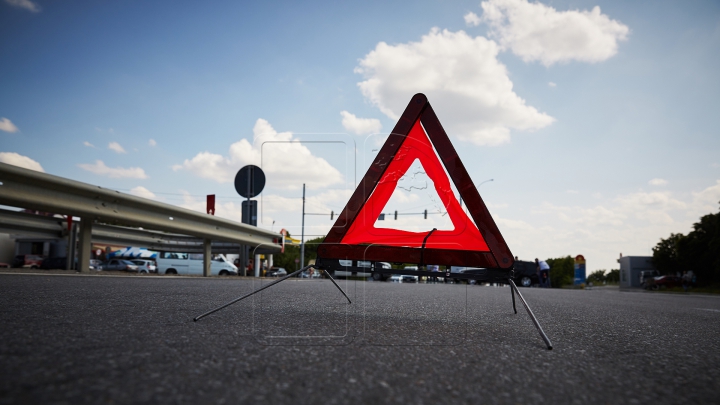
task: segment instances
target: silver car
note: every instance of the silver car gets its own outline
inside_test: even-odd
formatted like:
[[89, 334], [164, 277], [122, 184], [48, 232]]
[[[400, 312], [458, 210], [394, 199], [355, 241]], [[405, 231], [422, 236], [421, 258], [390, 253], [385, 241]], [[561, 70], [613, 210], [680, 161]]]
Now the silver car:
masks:
[[132, 263], [136, 264], [138, 267], [138, 272], [141, 273], [156, 273], [157, 271], [157, 266], [156, 266], [154, 261], [148, 260], [132, 260]]
[[102, 269], [106, 271], [111, 270], [125, 271], [138, 272], [138, 266], [130, 261], [126, 260], [118, 259], [111, 259], [104, 265]]

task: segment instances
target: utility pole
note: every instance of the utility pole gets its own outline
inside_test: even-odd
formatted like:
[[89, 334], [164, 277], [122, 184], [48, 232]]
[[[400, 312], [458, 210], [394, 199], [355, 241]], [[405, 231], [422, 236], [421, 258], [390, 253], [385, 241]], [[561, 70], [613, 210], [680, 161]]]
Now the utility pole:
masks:
[[304, 268], [304, 230], [305, 208], [305, 183], [303, 183], [302, 207], [302, 218], [301, 239], [300, 264], [300, 268]]

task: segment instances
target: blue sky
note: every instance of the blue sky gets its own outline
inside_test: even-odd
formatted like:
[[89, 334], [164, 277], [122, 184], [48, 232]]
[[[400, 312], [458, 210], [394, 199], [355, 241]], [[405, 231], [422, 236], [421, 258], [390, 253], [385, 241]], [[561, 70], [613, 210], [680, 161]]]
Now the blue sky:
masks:
[[[412, 93], [426, 93], [471, 175], [480, 190], [512, 251], [523, 259], [585, 254], [590, 270], [615, 268], [617, 255], [650, 255], [652, 246], [672, 232], [686, 232], [701, 215], [717, 211], [720, 198], [720, 78], [720, 4], [713, 1], [547, 1], [537, 4], [519, 0], [395, 2], [330, 2], [298, 3], [186, 2], [2, 0], [0, 14], [0, 161], [37, 168], [45, 172], [204, 211], [204, 194], [218, 194], [217, 215], [239, 220], [240, 200], [232, 186], [233, 173], [247, 163], [262, 164], [269, 179], [261, 198], [261, 227], [299, 234], [301, 183], [308, 183], [308, 212], [339, 212]], [[431, 193], [399, 194], [388, 203], [388, 211], [412, 212], [435, 207]], [[431, 229], [442, 214], [427, 220], [409, 215], [396, 223], [401, 229]], [[308, 235], [324, 234], [332, 224], [328, 217], [308, 217]]]

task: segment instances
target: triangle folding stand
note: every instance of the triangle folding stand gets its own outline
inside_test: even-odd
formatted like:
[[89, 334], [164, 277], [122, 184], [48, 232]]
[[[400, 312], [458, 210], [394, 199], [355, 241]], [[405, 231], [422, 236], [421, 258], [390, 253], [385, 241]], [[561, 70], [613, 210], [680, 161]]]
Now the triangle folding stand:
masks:
[[[318, 255], [315, 266], [325, 272], [340, 291], [351, 301], [331, 276], [336, 270], [367, 272], [367, 266], [358, 266], [359, 262], [371, 263], [372, 274], [398, 274], [422, 277], [436, 277], [441, 274], [425, 270], [426, 263], [438, 263], [448, 266], [444, 276], [459, 279], [506, 283], [510, 285], [514, 313], [516, 292], [549, 350], [552, 345], [513, 280], [514, 259], [506, 243], [425, 95], [417, 93], [411, 100], [395, 127], [330, 231], [318, 248]], [[453, 230], [432, 230], [428, 232], [414, 232], [374, 227], [375, 223], [396, 187], [398, 182], [417, 159], [432, 181], [453, 225]], [[304, 268], [220, 307], [196, 317], [195, 321], [299, 273]], [[418, 270], [383, 269], [376, 262], [412, 263], [420, 265]], [[470, 218], [462, 209], [451, 188], [449, 179], [453, 182], [467, 206]], [[450, 273], [450, 266], [477, 267], [462, 273]]]

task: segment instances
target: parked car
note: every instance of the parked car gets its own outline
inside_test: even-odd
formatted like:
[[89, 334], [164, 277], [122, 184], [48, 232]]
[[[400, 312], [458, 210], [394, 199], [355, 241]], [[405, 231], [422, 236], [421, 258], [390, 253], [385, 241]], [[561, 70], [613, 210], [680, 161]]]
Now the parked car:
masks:
[[67, 257], [51, 257], [49, 258], [45, 258], [40, 265], [40, 269], [45, 269], [47, 270], [52, 269], [67, 270]]
[[537, 265], [533, 262], [525, 261], [521, 261], [517, 260], [519, 261], [515, 261], [514, 268], [514, 281], [517, 286], [527, 287], [531, 287], [534, 285], [539, 285], [539, 278], [537, 272]]
[[390, 281], [393, 282], [402, 282], [403, 275], [394, 274], [390, 277]]
[[[412, 282], [417, 283], [418, 281], [418, 276], [414, 275], [403, 275], [402, 278], [402, 282]], [[417, 271], [419, 267], [415, 266], [406, 266], [405, 265], [404, 270], [412, 270]]]
[[44, 256], [38, 255], [31, 255], [17, 255], [14, 259], [12, 265], [13, 268], [19, 268], [28, 267], [34, 269], [39, 268], [42, 263]]
[[302, 278], [321, 278], [322, 274], [321, 275], [322, 271], [317, 269], [312, 269], [312, 273], [309, 269], [300, 273], [299, 277]]
[[102, 266], [103, 262], [101, 260], [95, 259], [90, 259], [89, 265], [89, 269], [92, 270], [102, 270]]
[[656, 277], [646, 280], [644, 289], [657, 290], [663, 288], [682, 287], [682, 278], [675, 276], [668, 275]]
[[107, 262], [107, 264], [103, 266], [103, 270], [109, 271], [112, 270], [119, 271], [123, 271], [138, 272], [138, 266], [132, 262], [127, 260], [117, 259], [112, 259]]
[[[372, 274], [373, 280], [378, 281], [385, 281], [391, 278], [391, 275], [387, 274], [381, 274], [376, 272]], [[388, 269], [392, 269], [392, 265], [390, 263], [384, 262], [375, 262], [374, 264], [374, 268]]]
[[475, 280], [464, 279], [456, 277], [451, 277], [454, 275], [465, 274], [486, 275], [487, 270], [483, 268], [471, 267], [451, 266], [450, 270], [451, 274], [450, 278], [445, 277], [445, 282], [461, 283], [465, 282], [469, 284], [475, 284]]
[[138, 272], [141, 273], [156, 273], [157, 271], [157, 266], [156, 266], [154, 261], [150, 260], [144, 260], [139, 259], [135, 260], [130, 261], [138, 266]]
[[0, 261], [0, 268], [9, 268], [10, 266], [10, 265], [6, 263], [1, 263]]
[[287, 275], [287, 271], [284, 268], [280, 267], [273, 267], [265, 271], [265, 277], [282, 277]]
[[659, 277], [660, 275], [658, 271], [656, 270], [642, 270], [644, 271], [640, 271], [639, 278], [640, 285], [645, 288], [645, 286], [649, 280], [655, 277]]

